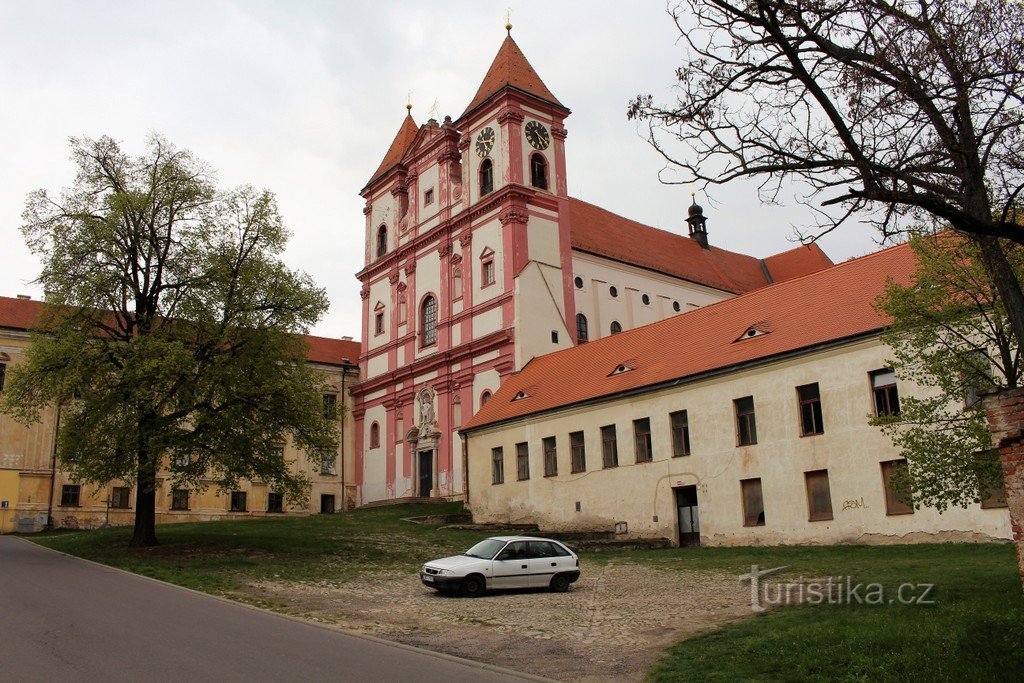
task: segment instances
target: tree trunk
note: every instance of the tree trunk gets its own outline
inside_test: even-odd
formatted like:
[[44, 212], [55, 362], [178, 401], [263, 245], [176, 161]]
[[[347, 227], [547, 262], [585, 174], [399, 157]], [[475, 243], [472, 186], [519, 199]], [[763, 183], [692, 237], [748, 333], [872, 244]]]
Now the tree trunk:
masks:
[[133, 535], [129, 545], [133, 547], [150, 547], [160, 544], [155, 533], [156, 474], [157, 457], [151, 452], [145, 436], [147, 430], [141, 428], [138, 449], [138, 469], [135, 518]]
[[1022, 292], [1021, 284], [998, 239], [990, 236], [974, 235], [973, 239], [979, 245], [984, 266], [992, 278], [1006, 311], [1013, 333], [1015, 345], [1019, 347], [1024, 343], [1024, 292]]

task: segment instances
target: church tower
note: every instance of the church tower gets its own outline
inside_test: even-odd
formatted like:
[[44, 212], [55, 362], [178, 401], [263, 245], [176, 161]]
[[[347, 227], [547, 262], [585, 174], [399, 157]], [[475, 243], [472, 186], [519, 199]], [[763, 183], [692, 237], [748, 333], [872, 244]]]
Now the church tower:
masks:
[[573, 345], [575, 340], [572, 259], [567, 205], [564, 120], [570, 112], [545, 85], [518, 46], [509, 32], [467, 108], [458, 119], [430, 120], [418, 127], [408, 111], [381, 163], [361, 192], [365, 200], [365, 267], [358, 273], [363, 301], [363, 340], [359, 384], [354, 388], [356, 431], [356, 482], [361, 502], [410, 497], [460, 497], [463, 492], [463, 461], [458, 430], [497, 389], [503, 379], [536, 356]]

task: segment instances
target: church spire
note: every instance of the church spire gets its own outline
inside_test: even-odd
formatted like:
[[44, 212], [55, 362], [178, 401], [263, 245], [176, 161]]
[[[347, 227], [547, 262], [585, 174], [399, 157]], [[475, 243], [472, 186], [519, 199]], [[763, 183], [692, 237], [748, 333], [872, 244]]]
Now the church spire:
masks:
[[510, 34], [511, 30], [510, 21], [506, 26], [508, 33], [470, 104], [460, 118], [464, 117], [501, 90], [511, 88], [527, 93], [564, 109], [564, 107], [542, 81]]
[[419, 128], [411, 116], [412, 105], [410, 100], [406, 105], [407, 114], [386, 153], [381, 163], [366, 185], [368, 186], [378, 178], [399, 163], [413, 142]]

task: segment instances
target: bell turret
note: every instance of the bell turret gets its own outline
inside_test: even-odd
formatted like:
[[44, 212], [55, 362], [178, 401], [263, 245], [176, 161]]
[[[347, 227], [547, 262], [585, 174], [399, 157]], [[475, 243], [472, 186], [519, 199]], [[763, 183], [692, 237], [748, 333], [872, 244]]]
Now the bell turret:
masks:
[[706, 225], [706, 218], [703, 213], [703, 208], [695, 202], [689, 207], [687, 221], [689, 228], [689, 237], [698, 242], [703, 249], [708, 249], [709, 247]]

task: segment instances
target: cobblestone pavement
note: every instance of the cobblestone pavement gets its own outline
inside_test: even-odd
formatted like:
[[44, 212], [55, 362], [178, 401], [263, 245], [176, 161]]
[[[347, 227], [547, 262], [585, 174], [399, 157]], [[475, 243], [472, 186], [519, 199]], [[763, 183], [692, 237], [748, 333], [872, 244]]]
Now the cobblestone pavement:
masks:
[[247, 597], [312, 618], [397, 641], [560, 680], [598, 681], [640, 680], [668, 646], [685, 637], [752, 614], [748, 605], [750, 588], [731, 574], [661, 570], [616, 560], [604, 566], [583, 563], [581, 579], [565, 594], [538, 591], [489, 593], [480, 599], [449, 598], [421, 585], [416, 574], [383, 573], [363, 576], [343, 584], [278, 583], [266, 582], [252, 585]]

